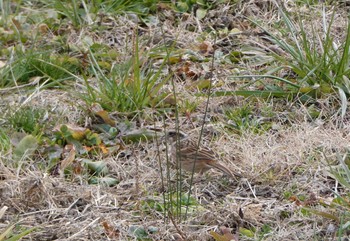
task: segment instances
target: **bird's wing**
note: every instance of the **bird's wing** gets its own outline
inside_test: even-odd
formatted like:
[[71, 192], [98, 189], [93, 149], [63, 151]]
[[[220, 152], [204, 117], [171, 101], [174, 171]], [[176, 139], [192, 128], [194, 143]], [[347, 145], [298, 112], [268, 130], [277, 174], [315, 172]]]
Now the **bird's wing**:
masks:
[[197, 144], [189, 141], [188, 141], [181, 143], [180, 150], [181, 150], [179, 154], [181, 155], [181, 158], [188, 158], [194, 160], [197, 158], [197, 160], [208, 161], [214, 160], [217, 159], [216, 155], [211, 149], [204, 147], [197, 148]]

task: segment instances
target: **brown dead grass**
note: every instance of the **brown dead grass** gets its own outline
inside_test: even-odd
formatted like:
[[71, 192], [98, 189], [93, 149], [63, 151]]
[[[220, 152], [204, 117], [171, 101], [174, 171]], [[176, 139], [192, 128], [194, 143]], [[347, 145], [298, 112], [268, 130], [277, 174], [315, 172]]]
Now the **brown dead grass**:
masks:
[[[340, 128], [336, 127], [332, 122], [319, 123], [303, 121], [289, 126], [276, 123], [277, 127], [273, 130], [259, 135], [247, 131], [240, 136], [227, 133], [218, 125], [212, 125], [205, 129], [204, 141], [224, 157], [227, 166], [243, 173], [245, 178], [238, 183], [232, 180], [222, 179], [221, 173], [211, 171], [202, 177], [197, 176], [193, 189], [193, 195], [202, 207], [190, 216], [188, 221], [178, 224], [189, 240], [208, 240], [208, 230], [216, 230], [219, 226], [236, 227], [239, 218], [238, 211], [241, 207], [244, 214], [243, 226], [258, 228], [267, 225], [272, 228], [271, 233], [263, 240], [311, 240], [315, 235], [323, 232], [333, 223], [316, 216], [308, 217], [300, 213], [300, 208], [292, 201], [285, 198], [287, 192], [308, 197], [313, 195], [326, 200], [332, 197], [333, 181], [327, 177], [326, 168], [330, 161], [335, 161], [335, 153], [344, 153], [350, 144], [349, 123]], [[110, 188], [85, 184], [84, 180], [78, 177], [72, 181], [42, 173], [34, 165], [18, 170], [12, 165], [5, 165], [11, 161], [3, 159], [1, 171], [1, 183], [0, 198], [2, 205], [9, 207], [3, 220], [18, 221], [25, 227], [39, 227], [38, 231], [32, 234], [31, 238], [37, 240], [106, 240], [103, 223], [107, 223], [115, 229], [116, 240], [130, 240], [129, 227], [137, 225], [144, 227], [157, 227], [160, 231], [151, 238], [157, 240], [169, 240], [174, 236], [178, 236], [176, 229], [168, 222], [164, 223], [162, 212], [146, 211], [142, 206], [144, 201], [152, 199], [162, 203], [160, 179], [156, 144], [152, 142], [139, 145], [127, 145], [128, 156], [124, 157], [110, 157], [102, 159], [108, 163], [112, 174], [121, 181], [116, 187]], [[183, 124], [183, 130], [190, 129], [190, 125]], [[198, 129], [188, 133], [198, 134]], [[213, 138], [210, 133], [216, 133]]]

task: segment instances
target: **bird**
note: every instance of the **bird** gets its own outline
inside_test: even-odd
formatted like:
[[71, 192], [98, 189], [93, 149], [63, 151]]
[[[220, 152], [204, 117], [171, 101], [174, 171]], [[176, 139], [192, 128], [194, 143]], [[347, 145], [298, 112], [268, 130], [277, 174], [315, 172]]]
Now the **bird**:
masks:
[[202, 146], [198, 147], [198, 143], [191, 140], [188, 135], [183, 132], [179, 130], [170, 130], [166, 132], [164, 137], [170, 144], [170, 152], [169, 150], [171, 160], [175, 163], [179, 163], [180, 168], [190, 172], [194, 171], [194, 172], [202, 174], [212, 168], [215, 168], [227, 175], [235, 179], [238, 177], [242, 177], [239, 173], [234, 173], [226, 167], [219, 163], [219, 156], [211, 149], [207, 147]]

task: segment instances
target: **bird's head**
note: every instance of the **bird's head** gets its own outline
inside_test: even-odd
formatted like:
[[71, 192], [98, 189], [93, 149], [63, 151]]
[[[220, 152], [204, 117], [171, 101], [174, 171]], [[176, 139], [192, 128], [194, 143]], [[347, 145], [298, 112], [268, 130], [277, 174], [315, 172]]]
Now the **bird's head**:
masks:
[[175, 130], [176, 129], [172, 130], [167, 130], [162, 138], [165, 141], [167, 141], [171, 143], [188, 138], [188, 135], [184, 133], [184, 132], [180, 130]]

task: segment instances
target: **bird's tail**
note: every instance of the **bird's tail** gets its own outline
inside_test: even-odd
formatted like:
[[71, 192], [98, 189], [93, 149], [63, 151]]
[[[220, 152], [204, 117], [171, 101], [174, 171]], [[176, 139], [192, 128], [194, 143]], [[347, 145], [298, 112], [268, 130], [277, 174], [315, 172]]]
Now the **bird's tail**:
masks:
[[224, 166], [218, 163], [213, 163], [212, 166], [217, 169], [226, 174], [229, 176], [230, 176], [234, 179], [238, 178], [236, 177], [242, 178], [242, 175], [236, 172], [234, 172], [230, 170]]

